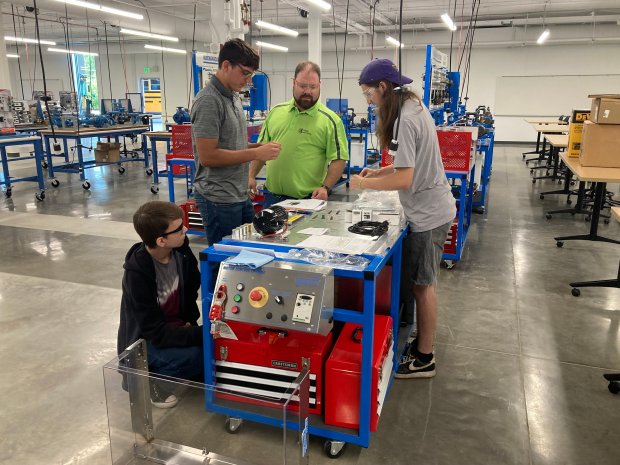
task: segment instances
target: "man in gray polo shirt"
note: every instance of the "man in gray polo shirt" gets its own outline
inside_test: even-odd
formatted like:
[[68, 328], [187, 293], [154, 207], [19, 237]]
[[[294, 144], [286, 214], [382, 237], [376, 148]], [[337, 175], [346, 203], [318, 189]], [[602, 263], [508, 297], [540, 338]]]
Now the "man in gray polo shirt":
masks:
[[254, 213], [248, 187], [249, 164], [253, 160], [268, 161], [277, 158], [280, 150], [280, 144], [276, 142], [265, 144], [248, 144], [245, 114], [238, 93], [250, 82], [259, 64], [259, 55], [239, 38], [225, 43], [220, 51], [218, 62], [218, 70], [206, 87], [198, 93], [192, 106], [191, 113], [193, 148], [197, 168], [194, 183], [194, 196], [204, 224], [209, 244], [217, 243], [225, 236], [231, 234], [233, 229], [241, 225], [252, 221]]

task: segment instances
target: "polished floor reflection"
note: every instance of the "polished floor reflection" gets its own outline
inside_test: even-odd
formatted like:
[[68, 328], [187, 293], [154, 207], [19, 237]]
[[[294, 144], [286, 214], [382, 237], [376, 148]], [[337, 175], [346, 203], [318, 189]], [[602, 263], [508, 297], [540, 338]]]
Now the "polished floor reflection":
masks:
[[[452, 270], [442, 270], [439, 286], [439, 316], [436, 347], [438, 375], [432, 380], [395, 380], [369, 449], [350, 447], [338, 461], [342, 464], [449, 464], [618, 465], [619, 450], [620, 398], [609, 393], [601, 373], [620, 369], [620, 290], [584, 288], [579, 299], [570, 295], [570, 281], [612, 278], [617, 273], [620, 248], [613, 244], [573, 241], [557, 249], [553, 236], [586, 232], [590, 225], [581, 216], [557, 215], [547, 221], [543, 212], [565, 206], [565, 198], [551, 195], [540, 201], [539, 191], [556, 189], [554, 182], [532, 184], [521, 157], [524, 146], [497, 145], [486, 214], [475, 215], [462, 261]], [[123, 256], [136, 238], [130, 221], [139, 204], [154, 198], [167, 199], [167, 186], [164, 179], [159, 196], [150, 194], [150, 179], [139, 164], [130, 164], [123, 175], [111, 166], [89, 170], [90, 191], [84, 191], [77, 175], [59, 174], [60, 187], [48, 186], [46, 201], [36, 202], [34, 183], [16, 183], [11, 199], [0, 198], [0, 373], [0, 464], [109, 465], [110, 457], [102, 366], [115, 355]], [[255, 454], [267, 456], [281, 437], [270, 428], [255, 424], [237, 433], [262, 438]], [[311, 463], [333, 463], [321, 453], [322, 440], [311, 441]], [[11, 164], [12, 175], [25, 177], [35, 169], [28, 160]], [[601, 234], [620, 240], [620, 224], [600, 224]], [[191, 237], [196, 253], [206, 246], [204, 238]], [[336, 200], [348, 197], [342, 189], [333, 195]], [[183, 198], [183, 185], [178, 184], [176, 197]], [[618, 185], [608, 187], [618, 193]]]

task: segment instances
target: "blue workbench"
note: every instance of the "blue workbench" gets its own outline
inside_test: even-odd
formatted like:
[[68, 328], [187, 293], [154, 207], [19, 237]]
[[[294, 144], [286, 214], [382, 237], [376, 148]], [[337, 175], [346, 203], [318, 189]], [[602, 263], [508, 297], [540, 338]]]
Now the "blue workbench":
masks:
[[[10, 135], [0, 137], [0, 152], [2, 168], [2, 180], [0, 180], [0, 185], [5, 186], [4, 193], [7, 198], [10, 198], [12, 194], [12, 183], [27, 181], [37, 183], [39, 191], [35, 193], [35, 197], [38, 201], [45, 199], [45, 188], [42, 165], [43, 155], [42, 143], [40, 137], [36, 136]], [[19, 178], [11, 178], [9, 170], [9, 162], [27, 159], [32, 159], [32, 156], [12, 158], [10, 161], [7, 156], [6, 147], [13, 146], [29, 145], [31, 143], [34, 147], [34, 156], [36, 168], [36, 176], [32, 176]]]

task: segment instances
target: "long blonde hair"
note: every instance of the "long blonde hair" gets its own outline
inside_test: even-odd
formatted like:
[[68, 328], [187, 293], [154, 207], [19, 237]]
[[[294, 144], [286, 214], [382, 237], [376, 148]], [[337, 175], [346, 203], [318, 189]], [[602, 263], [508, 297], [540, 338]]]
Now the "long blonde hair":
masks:
[[[394, 91], [395, 86], [391, 81], [384, 80], [378, 81], [368, 84], [369, 87], [378, 88], [381, 82], [385, 82], [386, 89], [383, 95], [382, 102], [378, 109], [378, 118], [376, 131], [380, 146], [383, 148], [388, 148], [393, 138], [394, 125], [399, 113], [399, 107], [400, 91]], [[403, 102], [410, 99], [420, 101], [419, 97], [412, 91], [405, 89], [402, 92]]]

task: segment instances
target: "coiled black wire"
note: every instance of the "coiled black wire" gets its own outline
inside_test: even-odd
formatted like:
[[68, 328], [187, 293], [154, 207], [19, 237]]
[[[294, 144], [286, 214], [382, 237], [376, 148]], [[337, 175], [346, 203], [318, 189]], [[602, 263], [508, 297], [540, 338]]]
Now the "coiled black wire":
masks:
[[389, 224], [387, 221], [380, 222], [372, 221], [361, 221], [355, 224], [354, 224], [348, 228], [349, 232], [356, 234], [372, 236], [380, 236], [388, 230]]

